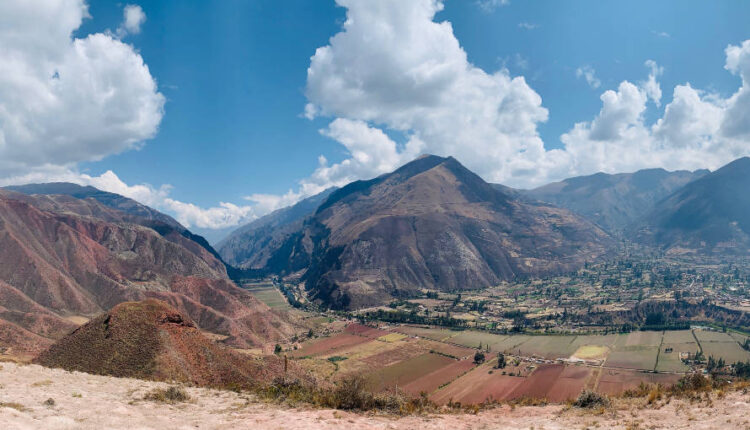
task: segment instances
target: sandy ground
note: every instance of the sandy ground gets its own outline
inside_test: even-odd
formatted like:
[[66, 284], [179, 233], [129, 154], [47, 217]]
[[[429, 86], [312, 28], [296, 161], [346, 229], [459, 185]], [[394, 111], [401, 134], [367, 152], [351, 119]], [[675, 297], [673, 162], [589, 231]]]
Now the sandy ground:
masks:
[[[750, 395], [732, 391], [721, 400], [714, 397], [712, 405], [673, 400], [657, 409], [644, 407], [645, 400], [618, 400], [614, 410], [600, 414], [554, 405], [542, 407], [500, 407], [475, 414], [449, 414], [421, 417], [395, 417], [367, 414], [359, 414], [330, 410], [291, 408], [257, 402], [249, 396], [230, 392], [193, 388], [187, 389], [192, 399], [186, 403], [171, 405], [142, 400], [145, 393], [156, 387], [166, 387], [166, 384], [130, 379], [111, 378], [44, 368], [38, 366], [0, 363], [0, 429], [134, 429], [224, 429], [247, 428], [272, 429], [420, 429], [557, 429], [608, 428], [673, 429], [750, 429]], [[54, 405], [43, 404], [50, 398], [54, 400]]]

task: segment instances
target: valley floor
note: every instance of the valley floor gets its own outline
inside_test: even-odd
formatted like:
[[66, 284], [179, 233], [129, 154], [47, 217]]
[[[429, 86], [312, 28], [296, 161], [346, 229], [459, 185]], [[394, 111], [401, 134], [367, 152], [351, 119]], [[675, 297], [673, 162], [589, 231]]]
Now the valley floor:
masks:
[[168, 385], [154, 382], [97, 376], [27, 365], [0, 363], [0, 428], [17, 430], [34, 429], [217, 429], [252, 428], [293, 430], [298, 429], [445, 429], [516, 429], [639, 428], [702, 429], [735, 428], [750, 429], [750, 393], [731, 392], [721, 399], [714, 397], [712, 403], [674, 400], [657, 408], [646, 408], [644, 399], [617, 399], [614, 409], [600, 415], [559, 405], [539, 407], [515, 407], [504, 406], [474, 414], [449, 414], [420, 417], [395, 417], [306, 408], [292, 408], [259, 402], [246, 395], [232, 392], [193, 388], [187, 390], [191, 398], [189, 402], [172, 405], [143, 400], [144, 395], [154, 388]]

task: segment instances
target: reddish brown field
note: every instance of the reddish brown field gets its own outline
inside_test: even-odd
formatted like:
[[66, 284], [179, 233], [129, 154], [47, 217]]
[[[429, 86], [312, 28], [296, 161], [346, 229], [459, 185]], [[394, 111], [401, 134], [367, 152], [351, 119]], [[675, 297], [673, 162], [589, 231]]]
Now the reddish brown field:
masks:
[[356, 323], [354, 323], [349, 325], [345, 328], [344, 332], [349, 334], [367, 337], [373, 339], [377, 338], [384, 335], [386, 335], [390, 332], [376, 328], [370, 327]]
[[549, 365], [542, 365], [537, 369], [515, 390], [508, 397], [513, 398], [527, 397], [536, 398], [544, 398], [553, 402], [559, 402], [574, 398], [582, 391], [591, 374], [592, 369], [584, 366], [567, 366], [559, 364], [553, 364]]
[[343, 333], [335, 336], [318, 339], [304, 345], [301, 349], [294, 351], [291, 355], [296, 358], [308, 356], [317, 356], [330, 354], [343, 349], [360, 344], [371, 341], [369, 338], [361, 336]]
[[433, 394], [430, 399], [439, 404], [445, 404], [451, 401], [467, 404], [484, 402], [486, 400], [504, 400], [509, 398], [510, 393], [526, 380], [527, 378], [503, 375], [497, 370], [485, 365], [477, 368], [469, 372]]
[[425, 375], [403, 386], [402, 389], [406, 392], [414, 395], [418, 395], [423, 392], [430, 393], [436, 390], [442, 385], [447, 383], [469, 371], [475, 366], [472, 360], [455, 361], [448, 365]]
[[373, 385], [373, 389], [377, 391], [388, 388], [397, 387], [402, 387], [428, 374], [440, 371], [455, 362], [453, 359], [435, 354], [427, 353], [416, 357], [396, 363], [390, 366], [379, 369], [369, 374], [368, 377]]
[[[404, 360], [410, 359], [428, 352], [430, 351], [425, 345], [417, 340], [405, 338], [406, 344], [399, 348], [393, 350], [389, 350], [367, 357], [362, 360], [373, 369], [377, 369], [391, 365]], [[366, 338], [361, 338], [366, 340]]]
[[677, 374], [651, 373], [638, 372], [634, 370], [608, 369], [602, 369], [602, 373], [596, 391], [610, 395], [617, 395], [628, 389], [633, 389], [638, 387], [640, 383], [670, 385], [676, 383], [682, 375]]
[[477, 350], [441, 342], [426, 340], [424, 340], [425, 344], [429, 346], [430, 349], [440, 353], [449, 355], [458, 358], [472, 358]]

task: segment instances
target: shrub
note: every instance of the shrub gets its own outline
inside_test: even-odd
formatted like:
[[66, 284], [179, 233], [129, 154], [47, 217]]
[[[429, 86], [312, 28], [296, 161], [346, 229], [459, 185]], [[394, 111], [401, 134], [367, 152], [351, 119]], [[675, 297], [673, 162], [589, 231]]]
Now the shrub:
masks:
[[147, 400], [165, 403], [175, 403], [189, 401], [190, 397], [183, 387], [172, 386], [166, 389], [158, 388], [151, 391], [144, 396], [144, 400]]
[[591, 390], [583, 390], [579, 395], [577, 399], [573, 402], [573, 406], [581, 408], [594, 409], [592, 408], [608, 407], [611, 403], [609, 398], [605, 396], [595, 392]]

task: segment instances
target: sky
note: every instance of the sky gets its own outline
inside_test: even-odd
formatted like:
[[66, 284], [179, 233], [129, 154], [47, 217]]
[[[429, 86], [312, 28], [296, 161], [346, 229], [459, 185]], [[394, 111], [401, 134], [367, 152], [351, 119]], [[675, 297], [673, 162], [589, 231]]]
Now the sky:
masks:
[[573, 176], [600, 172], [627, 172], [645, 168], [714, 169], [750, 151], [750, 2], [664, 1], [377, 0], [138, 1], [133, 3], [93, 0], [7, 0], [0, 3], [0, 185], [65, 180], [117, 192], [164, 211], [214, 242], [235, 227], [325, 189], [386, 173], [424, 153], [453, 156], [487, 180], [526, 189]]

